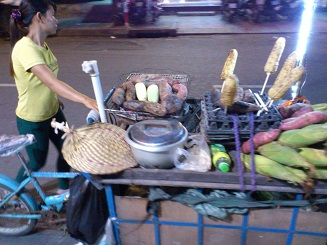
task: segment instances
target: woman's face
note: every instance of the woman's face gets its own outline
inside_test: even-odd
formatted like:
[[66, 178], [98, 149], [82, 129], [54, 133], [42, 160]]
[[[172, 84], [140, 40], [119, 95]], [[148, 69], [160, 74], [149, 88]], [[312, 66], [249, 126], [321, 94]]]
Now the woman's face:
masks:
[[46, 14], [41, 16], [44, 31], [48, 34], [46, 35], [52, 35], [56, 34], [58, 20], [55, 17], [55, 12], [52, 6], [50, 6], [48, 12], [47, 10]]

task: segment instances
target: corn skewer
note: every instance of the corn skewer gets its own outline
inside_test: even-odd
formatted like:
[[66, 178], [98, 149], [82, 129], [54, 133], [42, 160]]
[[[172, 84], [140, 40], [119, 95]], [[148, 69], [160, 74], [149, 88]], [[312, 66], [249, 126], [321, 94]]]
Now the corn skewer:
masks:
[[286, 42], [285, 38], [281, 37], [277, 39], [271, 52], [269, 56], [265, 65], [264, 70], [265, 71], [267, 75], [262, 89], [260, 95], [263, 95], [264, 91], [270, 75], [276, 72], [278, 68], [279, 62], [280, 59], [285, 47], [285, 42]]
[[226, 59], [225, 63], [220, 76], [220, 79], [224, 81], [226, 80], [228, 76], [234, 74], [234, 70], [236, 65], [236, 62], [238, 57], [238, 53], [236, 49], [231, 49], [227, 58]]
[[283, 77], [283, 83], [277, 84], [276, 83], [270, 88], [268, 92], [268, 97], [269, 95], [271, 102], [270, 100], [269, 105], [272, 105], [273, 101], [276, 100], [280, 100], [285, 94], [292, 86], [294, 84], [300, 80], [301, 80], [302, 77], [305, 71], [305, 68], [302, 66], [298, 66], [291, 70], [291, 72]]
[[235, 94], [236, 93], [239, 82], [238, 77], [234, 74], [230, 74], [223, 83], [223, 85], [221, 91], [221, 99], [220, 97], [221, 102], [225, 105], [225, 113], [226, 115], [227, 111], [228, 106], [232, 106], [234, 104], [234, 100]]

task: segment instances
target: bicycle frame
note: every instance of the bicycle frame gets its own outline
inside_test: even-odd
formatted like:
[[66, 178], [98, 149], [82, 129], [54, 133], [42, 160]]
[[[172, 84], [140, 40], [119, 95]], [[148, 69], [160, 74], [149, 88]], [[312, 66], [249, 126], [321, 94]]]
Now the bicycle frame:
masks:
[[[69, 197], [69, 192], [64, 194], [58, 195], [46, 195], [43, 191], [37, 179], [37, 178], [41, 177], [50, 178], [72, 178], [76, 177], [79, 173], [72, 173], [66, 172], [68, 173], [46, 172], [33, 172], [27, 167], [25, 159], [21, 152], [16, 153], [16, 154], [20, 160], [25, 170], [28, 177], [17, 186], [12, 186], [14, 191], [6, 196], [4, 200], [0, 204], [0, 208], [8, 202], [12, 197], [21, 192], [26, 185], [31, 182], [33, 184], [44, 203], [44, 204], [40, 206], [40, 209], [45, 210], [49, 210], [53, 209], [58, 212], [62, 209], [64, 202]], [[41, 214], [0, 214], [0, 217], [7, 218], [14, 218], [39, 219], [41, 218]], [[8, 184], [9, 182], [16, 183], [12, 179], [4, 175], [0, 175], [0, 179], [6, 179]], [[36, 202], [33, 196], [30, 196], [31, 203], [36, 203]]]

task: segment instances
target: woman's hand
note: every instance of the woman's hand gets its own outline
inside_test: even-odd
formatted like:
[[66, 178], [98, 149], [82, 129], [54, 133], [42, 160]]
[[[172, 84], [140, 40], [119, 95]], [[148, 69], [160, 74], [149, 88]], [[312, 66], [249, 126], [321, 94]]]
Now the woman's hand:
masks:
[[86, 97], [85, 100], [84, 105], [89, 108], [89, 109], [94, 110], [98, 112], [98, 108], [96, 100], [92, 99], [88, 97]]

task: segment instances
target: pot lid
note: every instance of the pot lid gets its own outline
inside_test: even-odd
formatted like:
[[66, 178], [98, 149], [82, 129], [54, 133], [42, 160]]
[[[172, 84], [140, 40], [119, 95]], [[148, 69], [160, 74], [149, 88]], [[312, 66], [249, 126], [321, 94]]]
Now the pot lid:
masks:
[[186, 132], [185, 128], [179, 121], [175, 120], [146, 120], [137, 123], [132, 126], [129, 131], [129, 135], [130, 139], [136, 143], [147, 146], [155, 146], [172, 144], [177, 142], [185, 136]]

